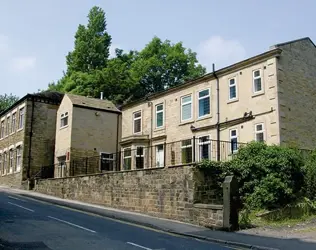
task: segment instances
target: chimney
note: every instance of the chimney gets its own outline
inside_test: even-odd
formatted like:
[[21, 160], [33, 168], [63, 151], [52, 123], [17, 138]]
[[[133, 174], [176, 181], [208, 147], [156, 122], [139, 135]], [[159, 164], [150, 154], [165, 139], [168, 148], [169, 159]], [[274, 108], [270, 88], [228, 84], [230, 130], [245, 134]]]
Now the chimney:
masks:
[[101, 94], [100, 99], [103, 100], [103, 92], [101, 92]]

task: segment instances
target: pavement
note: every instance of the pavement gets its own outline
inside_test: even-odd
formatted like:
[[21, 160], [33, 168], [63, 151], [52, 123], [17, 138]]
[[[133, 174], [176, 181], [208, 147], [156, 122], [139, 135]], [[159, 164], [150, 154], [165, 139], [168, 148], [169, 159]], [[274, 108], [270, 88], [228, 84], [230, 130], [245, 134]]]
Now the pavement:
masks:
[[[241, 232], [232, 232], [216, 231], [202, 227], [176, 221], [158, 218], [137, 213], [119, 210], [72, 200], [63, 199], [30, 191], [9, 188], [0, 186], [0, 204], [1, 208], [0, 221], [0, 250], [1, 248], [1, 241], [18, 242], [32, 238], [33, 242], [40, 239], [42, 243], [36, 242], [31, 244], [45, 244], [51, 248], [28, 248], [32, 249], [89, 249], [111, 249], [146, 249], [151, 250], [156, 249], [212, 249], [216, 250], [233, 249], [256, 249], [261, 250], [284, 249], [290, 250], [303, 249], [316, 249], [316, 242], [293, 238], [280, 238], [246, 234]], [[23, 220], [14, 219], [18, 212], [23, 213], [32, 217]], [[24, 232], [31, 235], [24, 238]], [[3, 234], [3, 227], [7, 233]], [[21, 228], [26, 228], [21, 232]], [[56, 231], [56, 227], [60, 229]]]

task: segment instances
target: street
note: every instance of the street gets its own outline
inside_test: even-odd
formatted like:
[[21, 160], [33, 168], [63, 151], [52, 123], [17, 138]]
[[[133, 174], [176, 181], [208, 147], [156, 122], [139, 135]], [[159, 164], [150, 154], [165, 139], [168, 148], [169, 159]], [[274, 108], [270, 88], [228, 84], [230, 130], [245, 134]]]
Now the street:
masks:
[[42, 202], [12, 194], [0, 192], [0, 249], [82, 249], [120, 249], [138, 250], [142, 249], [153, 250], [173, 250], [180, 249], [219, 250], [230, 249], [225, 246], [215, 244], [194, 239], [177, 236], [130, 224], [62, 207]]

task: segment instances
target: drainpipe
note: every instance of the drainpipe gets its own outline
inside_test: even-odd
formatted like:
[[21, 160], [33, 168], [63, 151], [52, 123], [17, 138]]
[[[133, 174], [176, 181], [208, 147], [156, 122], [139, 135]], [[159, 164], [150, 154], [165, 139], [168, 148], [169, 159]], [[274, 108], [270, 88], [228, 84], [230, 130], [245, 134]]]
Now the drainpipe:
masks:
[[116, 171], [119, 171], [120, 165], [120, 154], [118, 150], [119, 139], [119, 135], [120, 121], [120, 114], [117, 114], [117, 128], [116, 143], [116, 160], [117, 158], [116, 167]]
[[217, 161], [220, 161], [220, 108], [219, 91], [219, 79], [217, 75], [216, 74], [215, 69], [215, 65], [213, 62], [213, 74], [216, 79], [216, 83], [217, 101], [217, 121], [216, 125], [217, 133]]
[[35, 104], [34, 106], [35, 99], [34, 101], [34, 97], [33, 95], [31, 100], [32, 102], [31, 123], [30, 124], [29, 140], [29, 144], [28, 159], [27, 177], [27, 179], [30, 179], [31, 175], [30, 177], [31, 167], [31, 161], [32, 147], [32, 143], [33, 129], [34, 113], [34, 108]]
[[151, 155], [150, 159], [151, 157], [150, 162], [151, 160], [150, 165], [151, 169], [153, 166], [153, 150], [152, 146], [153, 142], [152, 144], [153, 132], [153, 120], [154, 122], [153, 115], [153, 102], [149, 102], [151, 106], [151, 126], [150, 141], [150, 149]]

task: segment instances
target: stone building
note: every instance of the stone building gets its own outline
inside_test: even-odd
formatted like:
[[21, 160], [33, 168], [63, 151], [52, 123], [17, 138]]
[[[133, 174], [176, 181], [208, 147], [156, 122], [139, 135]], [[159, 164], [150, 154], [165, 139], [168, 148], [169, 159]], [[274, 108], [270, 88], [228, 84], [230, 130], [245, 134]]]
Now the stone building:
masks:
[[[102, 170], [107, 171], [116, 169], [116, 152], [120, 151], [119, 144], [119, 139], [121, 136], [121, 112], [117, 109], [113, 103], [107, 100], [86, 97], [69, 94], [65, 94], [57, 113], [56, 130], [55, 159], [55, 177], [62, 177], [66, 175], [76, 175], [101, 172]], [[102, 163], [101, 159], [106, 160]]]
[[130, 169], [179, 165], [204, 159], [221, 160], [229, 158], [238, 150], [238, 142], [264, 141], [268, 144], [295, 144], [301, 148], [313, 149], [316, 145], [316, 131], [313, 126], [316, 120], [316, 50], [315, 45], [309, 37], [271, 46], [268, 51], [205, 75], [199, 78], [131, 103], [122, 106], [122, 169]]
[[28, 94], [19, 100], [10, 107], [0, 113], [0, 184], [20, 187], [24, 184], [26, 180], [34, 176], [40, 171], [42, 166], [48, 165], [54, 163], [54, 151], [57, 109], [62, 99], [62, 94], [54, 92], [43, 92], [35, 94]]

